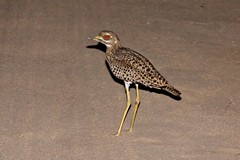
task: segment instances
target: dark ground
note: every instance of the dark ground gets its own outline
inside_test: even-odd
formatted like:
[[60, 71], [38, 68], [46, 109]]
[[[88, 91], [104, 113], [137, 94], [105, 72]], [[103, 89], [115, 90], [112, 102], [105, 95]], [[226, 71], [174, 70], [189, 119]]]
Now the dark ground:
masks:
[[[206, 160], [240, 160], [240, 89], [239, 85], [240, 73], [240, 0], [184, 0], [180, 1], [150, 0], [111, 1], [105, 0], [65, 1], [47, 0], [0, 0], [0, 45], [0, 145], [0, 160], [78, 160], [82, 159], [101, 160], [179, 160], [183, 159]], [[114, 81], [107, 68], [104, 59], [104, 53], [96, 49], [86, 48], [97, 43], [86, 39], [90, 36], [94, 36], [104, 29], [113, 30], [118, 34], [124, 46], [132, 48], [146, 56], [171, 84], [182, 92], [182, 100], [178, 101], [168, 96], [144, 89], [140, 90], [141, 98], [141, 105], [138, 112], [134, 133], [127, 133], [133, 109], [130, 111], [120, 137], [115, 137], [125, 106], [126, 100], [123, 85]], [[133, 102], [135, 90], [133, 87], [131, 91]]]

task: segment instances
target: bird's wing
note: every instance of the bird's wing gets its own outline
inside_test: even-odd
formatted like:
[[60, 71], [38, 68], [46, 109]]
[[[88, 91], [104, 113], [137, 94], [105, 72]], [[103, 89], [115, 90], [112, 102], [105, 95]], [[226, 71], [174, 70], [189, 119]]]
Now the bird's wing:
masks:
[[159, 88], [166, 85], [168, 83], [164, 78], [154, 67], [149, 60], [137, 52], [133, 50], [127, 48], [123, 48], [117, 50], [113, 57], [115, 61], [117, 61], [116, 65], [117, 64], [119, 65], [119, 69], [123, 70], [124, 72], [128, 72], [129, 76], [133, 76], [136, 82], [141, 83], [145, 85], [150, 87]]
[[124, 48], [117, 50], [117, 51], [114, 57], [117, 60], [128, 66], [130, 66], [137, 70], [154, 74], [159, 72], [154, 68], [154, 67], [149, 60], [142, 55], [135, 51], [128, 48]]

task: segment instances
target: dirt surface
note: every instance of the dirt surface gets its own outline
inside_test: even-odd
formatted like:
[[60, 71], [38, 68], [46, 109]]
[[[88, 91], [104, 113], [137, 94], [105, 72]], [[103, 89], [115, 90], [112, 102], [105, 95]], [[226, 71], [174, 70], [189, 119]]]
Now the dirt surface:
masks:
[[[209, 160], [240, 160], [240, 88], [239, 84], [240, 74], [240, 0], [193, 0], [170, 1], [162, 0], [131, 0], [127, 1], [91, 0], [72, 1], [42, 0], [14, 0], [10, 1], [0, 0], [0, 45], [0, 160], [7, 160], [123, 160], [179, 160], [184, 159]], [[113, 30], [118, 34], [123, 45], [139, 52], [149, 59], [165, 78], [175, 87], [182, 92], [182, 99], [178, 101], [164, 94], [152, 92], [147, 89], [140, 89], [141, 102], [133, 134], [127, 131], [129, 126], [133, 110], [129, 112], [121, 137], [115, 137], [125, 106], [126, 100], [123, 84], [115, 81], [106, 66], [104, 53], [98, 49], [86, 47], [97, 43], [86, 39], [90, 36], [94, 36], [104, 29]], [[131, 93], [133, 103], [135, 96], [135, 90], [133, 86]]]

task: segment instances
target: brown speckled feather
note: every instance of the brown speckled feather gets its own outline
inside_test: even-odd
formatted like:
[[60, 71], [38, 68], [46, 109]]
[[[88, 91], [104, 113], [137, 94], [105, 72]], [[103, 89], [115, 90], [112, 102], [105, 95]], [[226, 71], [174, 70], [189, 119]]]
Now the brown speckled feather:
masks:
[[168, 91], [177, 96], [179, 96], [180, 92], [178, 91], [170, 85], [168, 83], [165, 79], [154, 67], [149, 60], [137, 52], [128, 48], [121, 47], [116, 50], [110, 50], [107, 52], [113, 52], [107, 55], [111, 55], [107, 60], [112, 72], [116, 77], [125, 81], [142, 84], [146, 86], [158, 89], [163, 89]]

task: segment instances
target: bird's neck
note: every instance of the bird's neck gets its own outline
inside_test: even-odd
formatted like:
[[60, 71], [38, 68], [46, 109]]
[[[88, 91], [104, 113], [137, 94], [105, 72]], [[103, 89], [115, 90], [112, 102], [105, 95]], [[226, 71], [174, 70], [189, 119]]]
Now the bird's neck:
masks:
[[107, 49], [106, 53], [109, 54], [114, 54], [117, 49], [122, 48], [122, 46], [120, 42], [110, 45], [106, 45]]
[[113, 55], [117, 52], [118, 49], [122, 48], [121, 44], [119, 45], [113, 45], [109, 46], [111, 45], [105, 45], [107, 46], [106, 53], [106, 59], [109, 64], [111, 64], [112, 59]]

